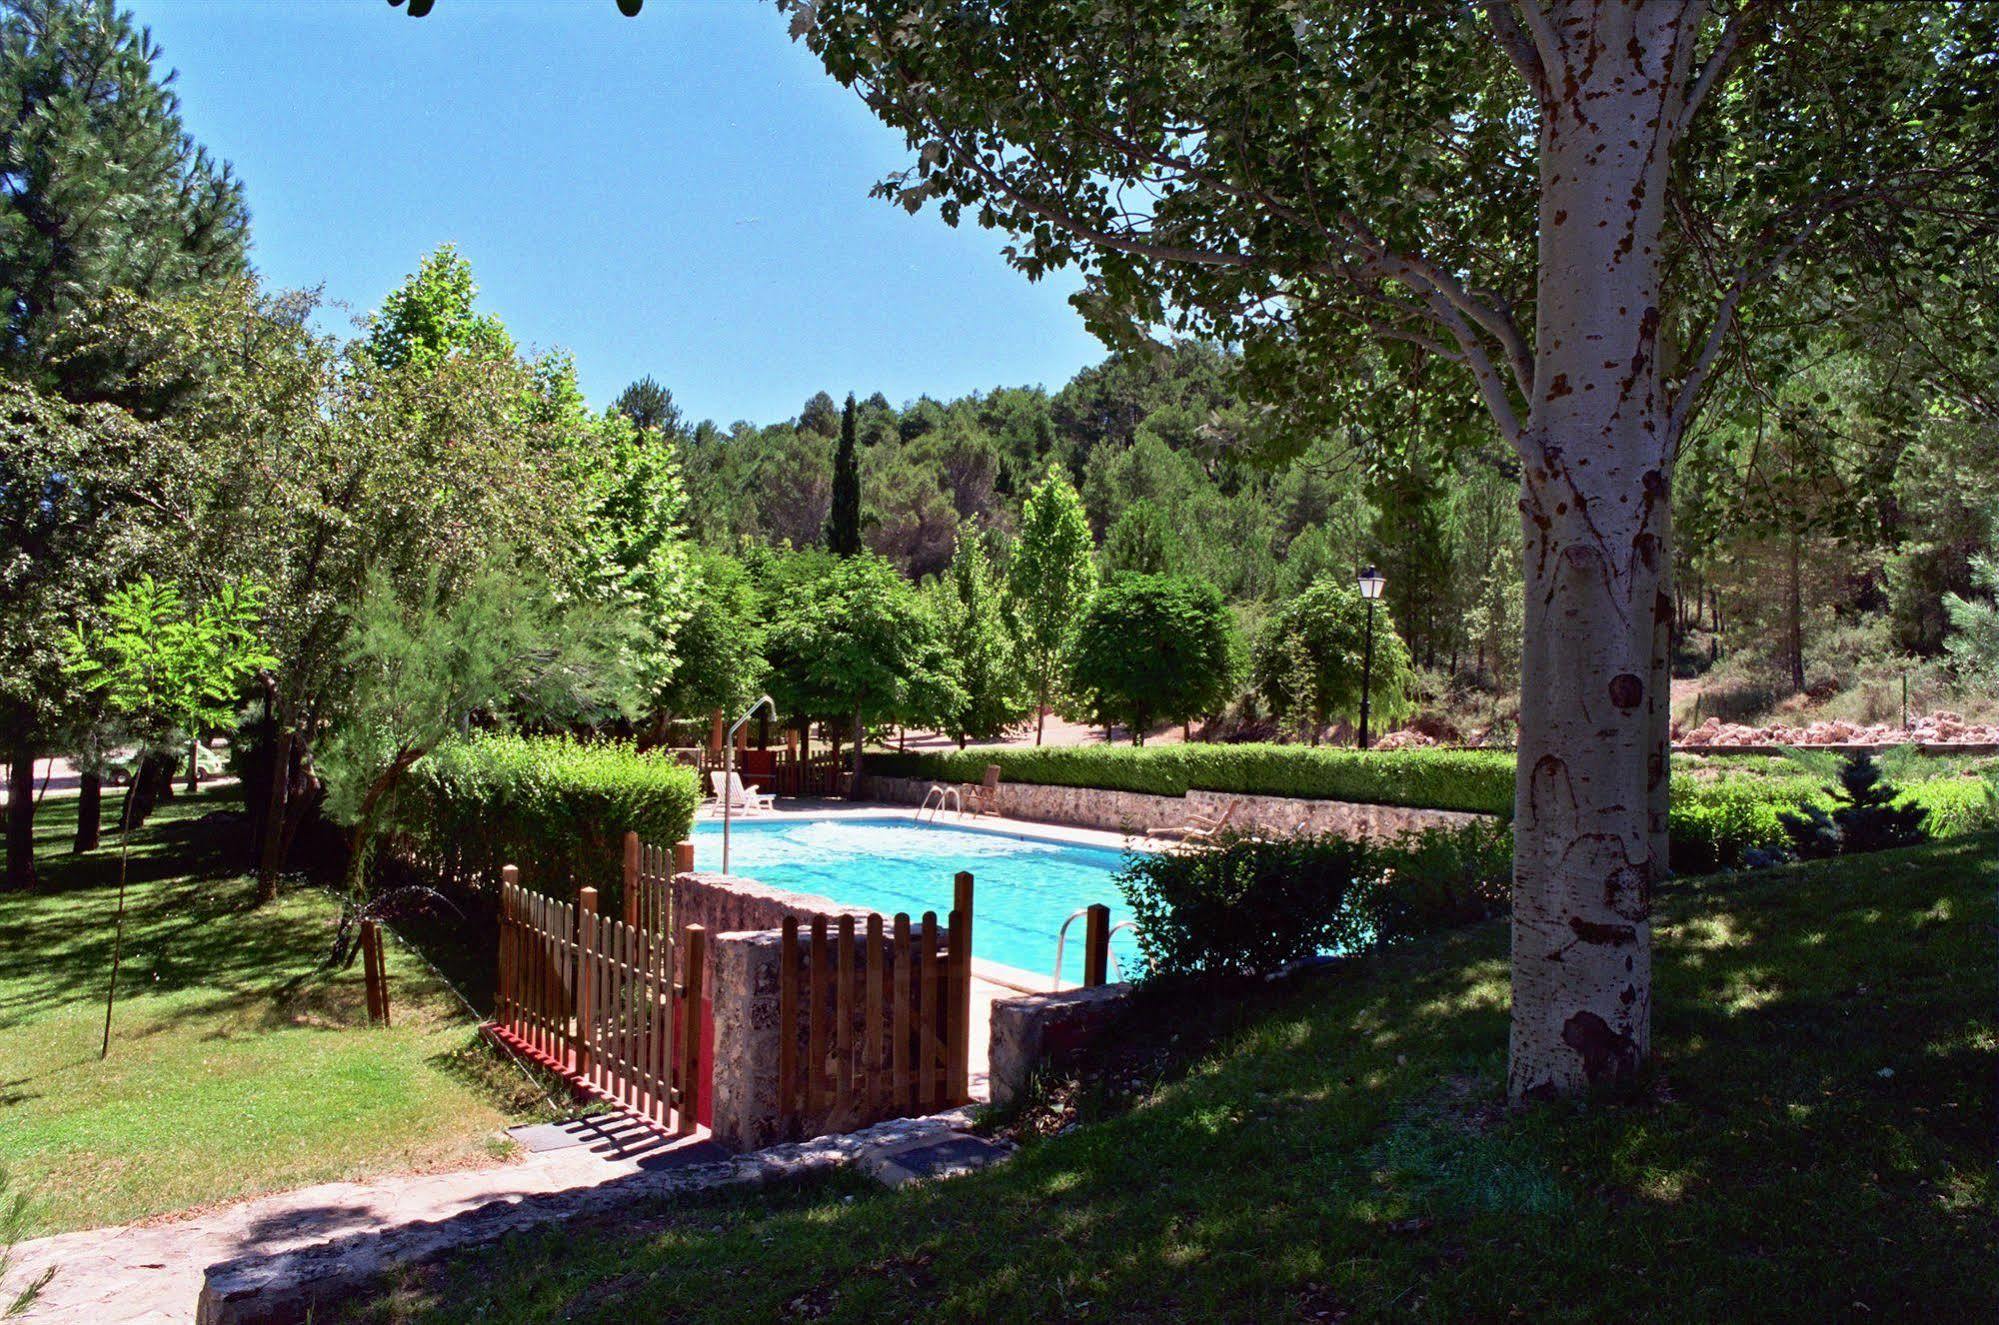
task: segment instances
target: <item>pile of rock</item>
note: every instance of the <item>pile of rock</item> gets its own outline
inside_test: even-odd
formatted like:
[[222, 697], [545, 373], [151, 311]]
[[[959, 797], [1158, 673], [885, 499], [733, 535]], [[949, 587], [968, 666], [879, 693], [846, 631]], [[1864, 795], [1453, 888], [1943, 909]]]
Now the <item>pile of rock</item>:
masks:
[[1957, 712], [1941, 711], [1917, 719], [1907, 727], [1885, 724], [1859, 724], [1839, 719], [1818, 721], [1803, 727], [1759, 726], [1723, 722], [1713, 716], [1694, 729], [1684, 731], [1675, 723], [1673, 738], [1677, 745], [1696, 748], [1721, 748], [1783, 745], [1796, 746], [1858, 745], [1889, 746], [1912, 743], [1927, 745], [1978, 745], [1999, 744], [1999, 724], [1966, 722]]

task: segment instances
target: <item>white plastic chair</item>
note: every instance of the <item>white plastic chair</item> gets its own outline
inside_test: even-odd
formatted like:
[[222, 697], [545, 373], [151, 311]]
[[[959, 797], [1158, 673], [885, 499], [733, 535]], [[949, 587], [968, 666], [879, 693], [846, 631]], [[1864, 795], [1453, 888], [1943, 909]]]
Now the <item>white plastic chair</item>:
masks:
[[756, 811], [770, 808], [775, 798], [773, 794], [761, 793], [758, 784], [744, 785], [739, 774], [733, 771], [725, 773], [717, 771], [710, 773], [711, 787], [718, 800], [725, 800], [730, 808], [748, 811]]

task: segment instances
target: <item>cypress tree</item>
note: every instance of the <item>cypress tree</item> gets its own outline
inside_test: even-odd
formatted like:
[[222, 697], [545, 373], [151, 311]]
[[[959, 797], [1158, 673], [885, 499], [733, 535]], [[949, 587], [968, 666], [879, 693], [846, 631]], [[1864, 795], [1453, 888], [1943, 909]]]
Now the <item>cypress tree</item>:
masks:
[[842, 415], [839, 444], [836, 452], [828, 530], [828, 547], [836, 556], [849, 557], [860, 552], [860, 482], [856, 449], [856, 401], [851, 391], [846, 399]]

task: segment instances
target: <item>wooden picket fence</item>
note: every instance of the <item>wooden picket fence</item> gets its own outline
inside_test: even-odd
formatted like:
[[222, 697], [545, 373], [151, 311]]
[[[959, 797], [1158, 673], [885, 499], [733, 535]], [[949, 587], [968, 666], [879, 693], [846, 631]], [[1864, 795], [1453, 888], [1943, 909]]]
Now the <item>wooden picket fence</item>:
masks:
[[495, 1030], [522, 1050], [581, 1085], [663, 1129], [684, 1135], [695, 1130], [702, 1091], [702, 1027], [706, 948], [705, 929], [686, 925], [674, 944], [671, 928], [644, 926], [597, 914], [595, 889], [582, 889], [577, 904], [562, 902], [520, 887], [514, 866], [504, 870]]
[[672, 934], [675, 930], [672, 897], [672, 879], [675, 874], [692, 871], [694, 867], [694, 847], [692, 841], [680, 841], [670, 849], [642, 842], [636, 832], [626, 832], [623, 846], [623, 904], [625, 925], [661, 934]]
[[905, 913], [888, 922], [881, 914], [812, 917], [802, 933], [799, 918], [787, 916], [782, 922], [779, 973], [779, 1114], [788, 1135], [806, 1123], [836, 1131], [882, 1118], [929, 1113], [968, 1101], [973, 876], [962, 872], [955, 877], [954, 906], [941, 932], [935, 912], [926, 912], [915, 925]]

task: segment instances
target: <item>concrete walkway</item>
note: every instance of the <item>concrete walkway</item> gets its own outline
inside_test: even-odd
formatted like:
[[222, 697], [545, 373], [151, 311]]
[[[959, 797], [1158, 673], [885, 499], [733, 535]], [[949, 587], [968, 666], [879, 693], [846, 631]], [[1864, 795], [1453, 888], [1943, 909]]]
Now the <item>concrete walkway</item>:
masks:
[[700, 1135], [671, 1144], [623, 1116], [607, 1115], [573, 1123], [579, 1143], [536, 1152], [505, 1166], [438, 1174], [390, 1176], [366, 1183], [333, 1183], [262, 1197], [183, 1219], [62, 1234], [21, 1244], [0, 1296], [3, 1302], [52, 1265], [57, 1273], [25, 1320], [100, 1325], [152, 1325], [194, 1321], [205, 1269], [219, 1262], [271, 1255], [416, 1223], [443, 1221], [496, 1201], [516, 1203], [530, 1196], [585, 1189], [643, 1172], [721, 1162], [727, 1154]]

